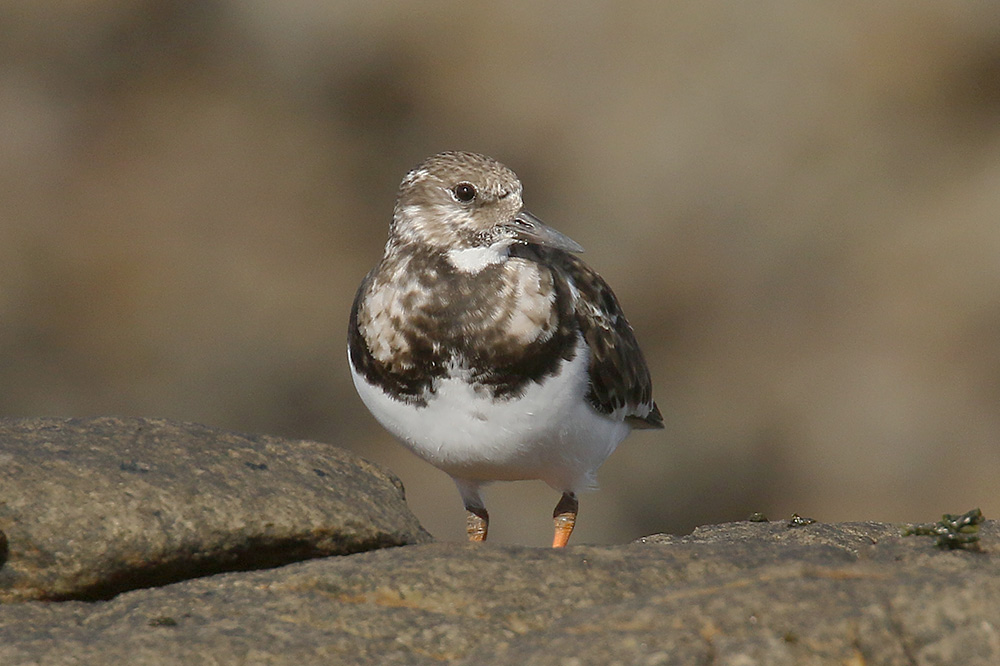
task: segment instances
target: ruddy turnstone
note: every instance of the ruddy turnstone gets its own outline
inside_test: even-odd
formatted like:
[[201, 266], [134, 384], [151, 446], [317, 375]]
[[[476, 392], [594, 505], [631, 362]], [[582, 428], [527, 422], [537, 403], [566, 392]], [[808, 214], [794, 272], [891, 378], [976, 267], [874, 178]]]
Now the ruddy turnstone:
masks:
[[361, 283], [350, 314], [348, 352], [353, 379], [359, 396], [378, 421], [414, 453], [452, 476], [468, 511], [467, 530], [470, 541], [486, 540], [489, 517], [480, 491], [490, 481], [540, 479], [563, 494], [554, 511], [554, 548], [567, 544], [576, 522], [579, 491], [595, 486], [596, 471], [633, 428], [663, 428], [662, 416], [652, 398], [650, 375], [640, 348], [612, 290], [599, 275], [571, 253], [583, 251], [577, 243], [522, 209], [522, 184], [511, 170], [489, 157], [465, 152], [445, 152], [427, 159], [402, 179], [383, 257]]

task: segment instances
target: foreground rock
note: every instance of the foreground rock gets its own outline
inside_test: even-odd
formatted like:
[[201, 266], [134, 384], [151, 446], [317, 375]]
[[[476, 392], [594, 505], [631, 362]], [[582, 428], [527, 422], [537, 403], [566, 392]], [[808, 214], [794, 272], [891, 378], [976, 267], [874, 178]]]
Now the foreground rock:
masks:
[[1000, 664], [1000, 576], [998, 524], [986, 523], [982, 535], [983, 552], [942, 551], [928, 538], [900, 537], [898, 527], [879, 524], [809, 525], [793, 528], [784, 523], [738, 523], [707, 528], [685, 538], [668, 537], [617, 547], [571, 547], [562, 551], [443, 543], [406, 547], [299, 563], [272, 570], [225, 574], [121, 595], [107, 602], [24, 603], [0, 606], [0, 665], [85, 663], [150, 665], [197, 664], [504, 664], [596, 666], [644, 664], [891, 665]]
[[430, 540], [404, 502], [402, 486], [391, 474], [344, 451], [325, 444], [237, 434], [196, 425], [149, 419], [0, 419], [0, 602], [34, 599], [107, 598], [119, 592], [224, 571], [269, 567], [313, 557], [350, 553]]

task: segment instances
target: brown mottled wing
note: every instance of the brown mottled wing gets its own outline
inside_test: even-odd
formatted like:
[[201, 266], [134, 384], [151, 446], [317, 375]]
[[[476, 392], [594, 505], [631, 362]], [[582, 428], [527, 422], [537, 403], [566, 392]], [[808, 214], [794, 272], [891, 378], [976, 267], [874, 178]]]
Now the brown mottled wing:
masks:
[[553, 252], [549, 260], [558, 264], [569, 278], [579, 294], [575, 308], [579, 326], [591, 351], [589, 401], [600, 412], [608, 414], [623, 410], [627, 421], [635, 428], [663, 428], [663, 418], [652, 397], [652, 386], [649, 371], [632, 329], [610, 287], [596, 272], [575, 256], [564, 252]]

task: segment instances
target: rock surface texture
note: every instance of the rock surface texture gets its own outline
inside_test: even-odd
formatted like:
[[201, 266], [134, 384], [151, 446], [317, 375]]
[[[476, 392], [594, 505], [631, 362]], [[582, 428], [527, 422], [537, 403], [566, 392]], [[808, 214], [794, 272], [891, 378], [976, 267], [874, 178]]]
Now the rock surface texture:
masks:
[[0, 603], [33, 599], [104, 599], [124, 590], [151, 586], [224, 571], [262, 568], [325, 555], [337, 555], [424, 541], [430, 538], [406, 506], [400, 481], [384, 470], [332, 445], [232, 433], [192, 424], [138, 418], [0, 419]]
[[[3, 469], [0, 523], [8, 541], [0, 576], [6, 600], [91, 598], [0, 604], [0, 662], [3, 666], [84, 664], [121, 665], [224, 664], [514, 664], [571, 666], [652, 664], [809, 665], [1000, 664], [1000, 524], [983, 523], [979, 551], [938, 549], [930, 537], [902, 537], [900, 527], [876, 523], [820, 524], [734, 523], [701, 528], [687, 537], [653, 536], [632, 544], [606, 547], [572, 546], [562, 551], [459, 543], [432, 543], [407, 511], [392, 476], [329, 446], [232, 434], [164, 421], [101, 419], [89, 421], [6, 421], [0, 435]], [[147, 572], [154, 555], [159, 561], [208, 563], [171, 567], [165, 581], [196, 572], [201, 577], [163, 585]], [[146, 588], [111, 594], [134, 576]], [[267, 556], [252, 558], [257, 543]], [[205, 575], [225, 568], [245, 570]]]

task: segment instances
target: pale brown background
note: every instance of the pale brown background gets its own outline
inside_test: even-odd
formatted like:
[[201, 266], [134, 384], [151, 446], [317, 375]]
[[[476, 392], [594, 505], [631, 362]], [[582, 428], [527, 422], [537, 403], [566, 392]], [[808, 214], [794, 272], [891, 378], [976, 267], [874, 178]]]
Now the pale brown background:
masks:
[[[464, 512], [448, 477], [410, 456], [377, 427], [354, 394], [345, 359], [345, 326], [354, 288], [380, 254], [398, 181], [420, 158], [446, 148], [484, 151], [511, 165], [523, 179], [528, 208], [587, 247], [586, 259], [613, 284], [647, 353], [667, 430], [634, 434], [602, 469], [602, 492], [584, 496], [576, 542], [611, 542], [764, 512], [775, 518], [797, 512], [823, 520], [927, 520], [980, 505], [989, 517], [1000, 513], [1000, 6], [989, 2], [351, 2], [236, 0], [7, 0], [0, 13], [0, 415], [138, 414], [338, 443], [390, 467], [403, 478], [416, 514], [441, 539], [462, 539]], [[536, 482], [491, 488], [492, 536], [501, 542], [547, 544], [556, 493]]]

